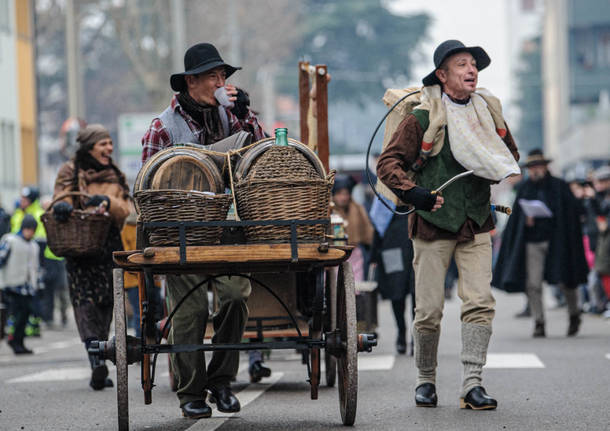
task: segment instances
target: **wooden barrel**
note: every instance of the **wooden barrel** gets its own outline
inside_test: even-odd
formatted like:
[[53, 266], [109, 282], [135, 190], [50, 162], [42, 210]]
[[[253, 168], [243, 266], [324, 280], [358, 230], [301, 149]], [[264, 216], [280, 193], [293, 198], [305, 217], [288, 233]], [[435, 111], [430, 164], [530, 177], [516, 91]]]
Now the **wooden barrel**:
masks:
[[[244, 153], [235, 166], [234, 175], [235, 180], [238, 181], [247, 178], [250, 168], [255, 165], [257, 159], [265, 153], [270, 148], [274, 145], [275, 139], [273, 138], [267, 138], [257, 142], [255, 145]], [[322, 163], [315, 153], [307, 146], [293, 139], [288, 138], [288, 142], [289, 146], [293, 147], [300, 151], [309, 161], [322, 179], [326, 178], [326, 173]]]
[[157, 190], [164, 189], [206, 191], [217, 193], [224, 193], [224, 182], [220, 171], [211, 157], [196, 148], [184, 147], [171, 147], [155, 154], [145, 163], [139, 172], [134, 185], [134, 193], [141, 190]]

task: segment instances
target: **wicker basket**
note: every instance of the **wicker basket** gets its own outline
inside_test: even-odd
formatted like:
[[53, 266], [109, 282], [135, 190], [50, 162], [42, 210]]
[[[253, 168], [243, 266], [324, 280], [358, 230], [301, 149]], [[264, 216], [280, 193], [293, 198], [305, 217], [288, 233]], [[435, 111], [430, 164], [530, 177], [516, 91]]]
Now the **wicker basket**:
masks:
[[[322, 178], [311, 163], [298, 149], [291, 147], [272, 146], [256, 160], [246, 178], [235, 185], [235, 192], [239, 216], [244, 220], [303, 220], [328, 219], [328, 213], [330, 194], [334, 179], [334, 171], [326, 178]], [[247, 242], [290, 242], [290, 226], [256, 226], [245, 228]], [[322, 224], [297, 226], [297, 239], [301, 242], [323, 242], [327, 227]]]
[[49, 209], [41, 216], [41, 220], [44, 224], [47, 236], [47, 244], [52, 252], [59, 257], [81, 257], [101, 254], [107, 239], [109, 230], [112, 222], [108, 214], [98, 214], [76, 209], [73, 210], [68, 220], [64, 222], [56, 220], [53, 215], [52, 208], [57, 201], [69, 196], [79, 196], [92, 197], [82, 192], [70, 192], [59, 195], [50, 205]]
[[[133, 195], [140, 213], [141, 222], [176, 222], [199, 221], [221, 221], [225, 220], [232, 201], [231, 195], [221, 194], [212, 194], [198, 191], [166, 190], [140, 190]], [[220, 242], [223, 227], [186, 227], [186, 245], [214, 245]], [[179, 229], [175, 227], [157, 227], [155, 228], [146, 228], [148, 239], [148, 244], [152, 246], [179, 246]]]

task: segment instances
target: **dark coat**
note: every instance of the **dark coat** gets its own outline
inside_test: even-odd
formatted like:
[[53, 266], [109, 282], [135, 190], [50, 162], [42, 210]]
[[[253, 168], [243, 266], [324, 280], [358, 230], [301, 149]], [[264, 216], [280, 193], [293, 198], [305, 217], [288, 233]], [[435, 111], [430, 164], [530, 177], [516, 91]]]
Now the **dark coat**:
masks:
[[[548, 200], [547, 204], [553, 213], [553, 228], [545, 263], [544, 278], [549, 284], [557, 284], [562, 283], [571, 288], [575, 288], [578, 284], [585, 283], [587, 279], [588, 269], [584, 253], [581, 223], [579, 219], [580, 206], [576, 199], [571, 192], [567, 183], [548, 174], [541, 185]], [[500, 250], [493, 274], [492, 285], [508, 292], [524, 292], [526, 284], [525, 221], [525, 215], [518, 203], [519, 199], [536, 199], [536, 184], [528, 179], [520, 185], [516, 198], [513, 210], [502, 236], [502, 241]]]
[[[371, 254], [371, 260], [377, 263], [376, 281], [378, 282], [378, 290], [383, 299], [396, 300], [403, 300], [408, 294], [413, 292], [414, 280], [414, 274], [412, 266], [413, 256], [413, 248], [412, 243], [408, 236], [408, 217], [394, 215], [382, 238], [376, 230], [375, 232]], [[388, 273], [384, 265], [383, 252], [388, 250], [400, 248], [402, 255], [403, 271]]]

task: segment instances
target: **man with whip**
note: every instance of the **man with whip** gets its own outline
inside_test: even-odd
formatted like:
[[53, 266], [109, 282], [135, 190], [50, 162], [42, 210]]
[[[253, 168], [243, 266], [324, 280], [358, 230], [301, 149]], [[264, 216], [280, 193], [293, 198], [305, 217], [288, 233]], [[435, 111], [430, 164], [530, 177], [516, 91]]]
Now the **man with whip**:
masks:
[[416, 211], [409, 217], [409, 232], [414, 246], [415, 296], [414, 342], [417, 373], [415, 397], [416, 406], [433, 407], [437, 406], [436, 381], [437, 354], [444, 298], [444, 279], [452, 257], [457, 263], [459, 274], [458, 294], [462, 301], [461, 319], [463, 379], [459, 407], [480, 410], [497, 408], [497, 401], [488, 395], [482, 385], [482, 372], [492, 331], [495, 301], [491, 293], [492, 255], [490, 232], [494, 228], [490, 200], [490, 184], [520, 173], [517, 148], [503, 118], [500, 101], [485, 89], [477, 89], [478, 72], [490, 64], [490, 58], [481, 47], [467, 47], [458, 40], [448, 40], [439, 45], [434, 52], [435, 69], [423, 79], [421, 103], [402, 120], [380, 157], [377, 166], [378, 177], [402, 202], [413, 205]]

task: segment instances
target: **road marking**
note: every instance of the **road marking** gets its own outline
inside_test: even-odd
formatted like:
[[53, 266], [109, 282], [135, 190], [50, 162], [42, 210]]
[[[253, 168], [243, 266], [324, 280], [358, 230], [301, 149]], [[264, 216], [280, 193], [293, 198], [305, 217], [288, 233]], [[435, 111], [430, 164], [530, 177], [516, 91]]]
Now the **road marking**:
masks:
[[364, 353], [358, 356], [358, 371], [373, 371], [390, 370], [393, 368], [395, 360], [395, 355], [368, 355]]
[[484, 368], [545, 368], [544, 363], [540, 360], [536, 354], [530, 353], [489, 353], [487, 356], [487, 362]]
[[[247, 405], [255, 400], [283, 377], [284, 373], [280, 372], [271, 374], [273, 375], [264, 381], [264, 383], [250, 384], [244, 389], [237, 393], [242, 409]], [[238, 413], [224, 413], [218, 412], [213, 406], [213, 415], [211, 418], [198, 420], [195, 424], [188, 428], [189, 431], [212, 431], [217, 429], [228, 420]]]
[[80, 367], [76, 368], [71, 368], [51, 369], [15, 378], [8, 380], [7, 383], [43, 382], [71, 380], [83, 380], [91, 377], [91, 369], [87, 367]]
[[74, 338], [69, 340], [54, 342], [44, 346], [35, 348], [34, 351], [35, 354], [47, 353], [48, 352], [54, 350], [62, 349], [71, 347], [75, 345], [82, 344], [81, 338]]
[[605, 355], [606, 359], [609, 359], [610, 361], [610, 353], [609, 353]]

